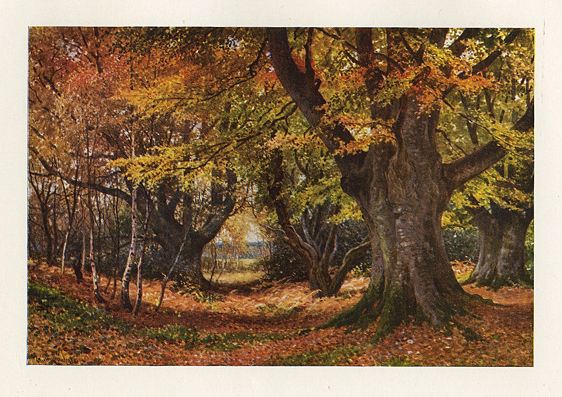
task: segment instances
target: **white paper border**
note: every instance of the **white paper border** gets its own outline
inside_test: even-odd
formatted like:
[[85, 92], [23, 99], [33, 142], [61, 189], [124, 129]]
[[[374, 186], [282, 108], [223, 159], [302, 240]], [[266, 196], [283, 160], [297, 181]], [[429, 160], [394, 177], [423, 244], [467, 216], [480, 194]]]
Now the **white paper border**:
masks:
[[[2, 338], [0, 378], [0, 394], [8, 396], [31, 395], [51, 396], [70, 395], [122, 396], [136, 392], [138, 396], [201, 395], [266, 396], [429, 395], [507, 395], [511, 396], [560, 395], [562, 388], [562, 328], [561, 313], [562, 267], [559, 260], [562, 237], [561, 229], [562, 143], [561, 113], [562, 45], [560, 3], [555, 1], [445, 0], [415, 1], [312, 1], [302, 0], [280, 1], [193, 1], [118, 0], [78, 1], [1, 1], [1, 95], [2, 126], [0, 148], [1, 211], [0, 236], [1, 273], [0, 278], [0, 334]], [[26, 366], [26, 271], [27, 143], [26, 138], [27, 96], [27, 27], [40, 25], [77, 26], [320, 26], [493, 27], [535, 27], [537, 40], [535, 133], [536, 137], [535, 288], [535, 368], [460, 368], [234, 367], [70, 367]]]

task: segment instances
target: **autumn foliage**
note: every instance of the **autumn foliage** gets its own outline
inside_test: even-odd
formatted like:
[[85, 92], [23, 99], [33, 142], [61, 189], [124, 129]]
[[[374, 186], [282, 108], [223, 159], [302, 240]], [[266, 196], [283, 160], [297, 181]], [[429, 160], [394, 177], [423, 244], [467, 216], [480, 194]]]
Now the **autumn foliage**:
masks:
[[[532, 29], [477, 28], [171, 28], [34, 27], [29, 30], [29, 205], [28, 362], [34, 364], [270, 365], [532, 365], [532, 224], [534, 216], [534, 33]], [[264, 264], [274, 263], [281, 243], [296, 266], [269, 279]], [[478, 244], [479, 258], [451, 258], [453, 248], [465, 253], [467, 232]], [[278, 275], [297, 273], [303, 282]]]

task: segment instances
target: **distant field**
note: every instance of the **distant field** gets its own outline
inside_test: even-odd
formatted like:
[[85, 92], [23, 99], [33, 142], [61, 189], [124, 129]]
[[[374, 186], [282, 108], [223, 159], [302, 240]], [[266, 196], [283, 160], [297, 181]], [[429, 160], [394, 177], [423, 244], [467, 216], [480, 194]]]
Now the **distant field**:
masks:
[[[221, 275], [215, 274], [212, 281], [222, 284], [244, 284], [251, 283], [260, 279], [266, 274], [262, 271], [242, 270], [233, 270], [235, 271], [223, 272]], [[210, 278], [210, 272], [204, 272], [205, 277], [208, 279]]]

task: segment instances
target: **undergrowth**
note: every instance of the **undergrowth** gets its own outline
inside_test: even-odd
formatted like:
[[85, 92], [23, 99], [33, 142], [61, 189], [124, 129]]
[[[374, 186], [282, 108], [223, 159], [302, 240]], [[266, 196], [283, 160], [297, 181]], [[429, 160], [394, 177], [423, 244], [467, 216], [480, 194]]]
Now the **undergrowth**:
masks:
[[51, 324], [50, 331], [53, 335], [61, 334], [68, 331], [75, 331], [81, 333], [89, 333], [95, 330], [106, 329], [114, 329], [121, 333], [130, 335], [134, 334], [153, 340], [183, 343], [186, 349], [203, 348], [224, 351], [230, 351], [241, 347], [245, 344], [252, 344], [280, 340], [288, 336], [277, 333], [253, 333], [245, 332], [200, 334], [196, 329], [179, 324], [171, 324], [160, 327], [152, 327], [134, 328], [125, 321], [114, 317], [104, 310], [65, 296], [59, 290], [36, 283], [30, 282], [28, 286], [29, 315], [36, 314], [45, 318]]

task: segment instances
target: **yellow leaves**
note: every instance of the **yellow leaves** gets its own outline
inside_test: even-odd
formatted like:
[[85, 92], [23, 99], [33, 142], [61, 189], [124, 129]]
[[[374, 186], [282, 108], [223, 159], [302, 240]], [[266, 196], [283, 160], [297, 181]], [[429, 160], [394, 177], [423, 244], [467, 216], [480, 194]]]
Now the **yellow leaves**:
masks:
[[213, 170], [224, 166], [223, 162], [195, 156], [198, 150], [192, 145], [179, 145], [168, 147], [154, 147], [150, 153], [145, 155], [139, 156], [133, 159], [127, 158], [122, 158], [109, 162], [108, 167], [115, 167], [123, 169], [126, 176], [136, 184], [143, 184], [150, 189], [154, 188], [165, 181], [174, 181], [183, 191], [188, 191], [198, 186], [206, 185], [213, 180]]
[[389, 129], [381, 125], [379, 125], [369, 130], [364, 129], [355, 134], [354, 140], [348, 143], [342, 143], [339, 148], [335, 152], [336, 155], [346, 155], [359, 153], [368, 151], [370, 146], [374, 144], [395, 144], [396, 138]]
[[288, 133], [282, 133], [275, 135], [275, 137], [267, 141], [265, 144], [266, 149], [271, 150], [282, 148], [290, 148], [297, 149], [312, 145], [314, 146], [322, 144], [316, 135], [310, 134], [305, 135]]
[[410, 68], [402, 73], [394, 72], [388, 76], [385, 76], [384, 83], [377, 91], [374, 100], [380, 106], [388, 105], [394, 100], [401, 97], [403, 95], [412, 87], [412, 83], [418, 69], [414, 68]]

